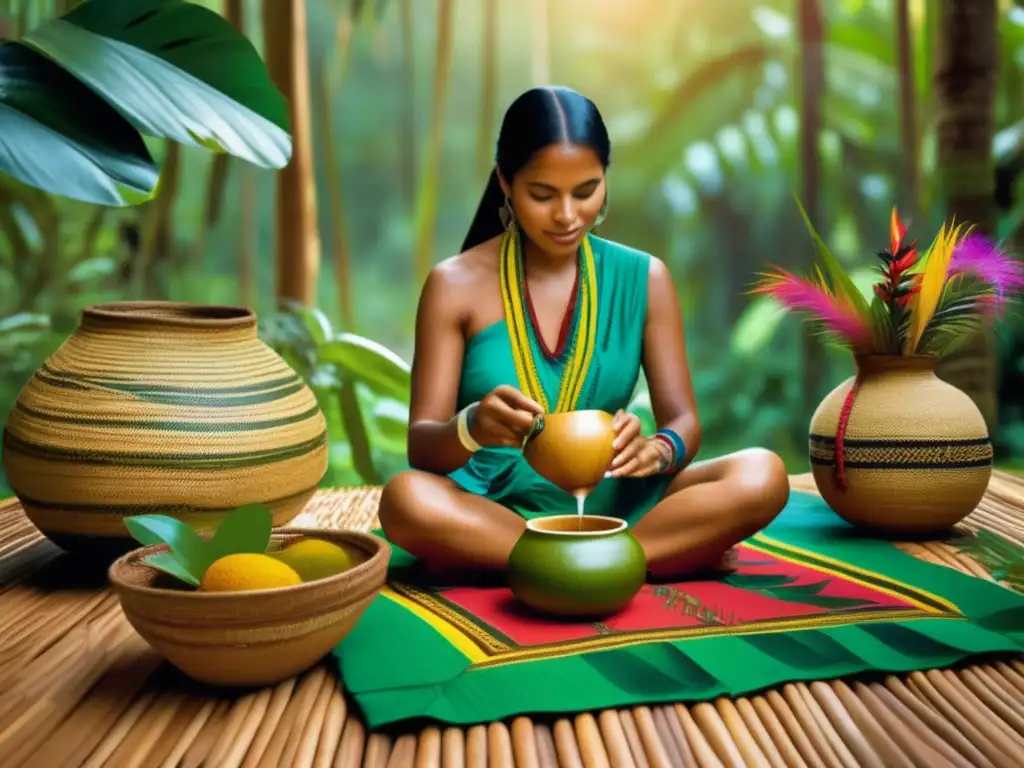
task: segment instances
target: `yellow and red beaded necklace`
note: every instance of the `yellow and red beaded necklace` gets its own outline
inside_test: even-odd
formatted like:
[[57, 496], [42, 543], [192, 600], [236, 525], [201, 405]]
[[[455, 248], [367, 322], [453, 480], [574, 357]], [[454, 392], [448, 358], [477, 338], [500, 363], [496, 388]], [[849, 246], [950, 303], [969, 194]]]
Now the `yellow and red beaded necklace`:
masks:
[[522, 248], [517, 228], [513, 226], [504, 234], [500, 248], [500, 280], [506, 322], [520, 388], [526, 395], [541, 405], [545, 412], [565, 412], [575, 410], [589, 369], [595, 345], [597, 326], [597, 292], [595, 263], [589, 235], [585, 235], [581, 245], [580, 278], [581, 290], [578, 319], [562, 375], [557, 401], [553, 411], [538, 375], [529, 336], [527, 321], [528, 310], [524, 302], [525, 287]]

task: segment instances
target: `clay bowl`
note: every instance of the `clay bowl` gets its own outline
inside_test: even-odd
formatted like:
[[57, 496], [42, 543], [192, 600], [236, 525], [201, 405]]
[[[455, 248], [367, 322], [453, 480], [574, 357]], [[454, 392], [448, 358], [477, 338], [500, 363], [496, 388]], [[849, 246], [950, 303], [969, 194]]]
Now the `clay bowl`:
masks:
[[363, 562], [340, 574], [294, 586], [263, 590], [211, 593], [199, 592], [140, 563], [144, 556], [167, 549], [164, 544], [136, 549], [115, 561], [109, 569], [109, 578], [129, 622], [146, 641], [180, 671], [197, 681], [222, 686], [267, 686], [292, 677], [313, 666], [346, 636], [384, 585], [391, 548], [384, 539], [365, 533], [287, 528], [274, 531], [271, 541], [284, 543], [300, 536], [328, 540], [357, 554]]
[[526, 529], [513, 548], [508, 565], [509, 586], [517, 599], [536, 611], [562, 617], [589, 618], [607, 617], [623, 609], [642, 588], [646, 575], [646, 558], [642, 547], [629, 530], [626, 522], [617, 518], [593, 515], [558, 515], [528, 520]]
[[601, 481], [613, 458], [612, 446], [615, 436], [612, 414], [598, 410], [581, 410], [559, 413], [545, 414], [538, 423], [538, 430], [529, 439], [523, 449], [524, 459], [537, 473], [558, 487], [572, 494], [587, 494]]

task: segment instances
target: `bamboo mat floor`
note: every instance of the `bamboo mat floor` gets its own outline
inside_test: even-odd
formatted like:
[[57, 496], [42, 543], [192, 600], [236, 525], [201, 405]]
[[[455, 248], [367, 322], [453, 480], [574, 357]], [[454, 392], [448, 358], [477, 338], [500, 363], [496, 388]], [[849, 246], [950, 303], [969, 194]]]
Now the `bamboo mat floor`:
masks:
[[[296, 679], [242, 696], [232, 696], [189, 682], [160, 660], [131, 629], [102, 576], [67, 571], [65, 558], [30, 525], [14, 501], [0, 505], [0, 760], [1, 768], [215, 768], [457, 768], [549, 767], [644, 768], [743, 766], [777, 768], [879, 766], [1019, 767], [1024, 764], [1024, 655], [910, 674], [787, 685], [755, 695], [689, 705], [643, 706], [546, 719], [522, 717], [473, 727], [369, 732], [353, 713], [332, 668], [324, 662]], [[1024, 543], [1024, 481], [996, 472], [984, 501], [962, 527], [966, 532], [987, 528]], [[375, 523], [376, 489], [322, 491], [293, 524], [368, 529]], [[942, 542], [900, 545], [918, 557], [989, 579], [983, 567]], [[814, 490], [809, 475], [792, 477], [793, 488]]]

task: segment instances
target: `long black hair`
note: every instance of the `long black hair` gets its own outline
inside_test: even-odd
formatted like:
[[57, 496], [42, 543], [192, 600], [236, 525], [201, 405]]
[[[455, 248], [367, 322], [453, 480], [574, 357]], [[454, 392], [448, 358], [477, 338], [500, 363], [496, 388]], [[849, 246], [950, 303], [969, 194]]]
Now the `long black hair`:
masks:
[[476, 213], [462, 246], [465, 251], [502, 233], [505, 228], [499, 215], [504, 202], [504, 194], [499, 183], [498, 170], [508, 183], [536, 152], [550, 145], [565, 142], [590, 148], [596, 153], [603, 167], [607, 169], [610, 163], [610, 143], [606, 127], [599, 111], [591, 100], [566, 86], [535, 87], [521, 94], [509, 107], [504, 116], [497, 142], [495, 168], [491, 173]]

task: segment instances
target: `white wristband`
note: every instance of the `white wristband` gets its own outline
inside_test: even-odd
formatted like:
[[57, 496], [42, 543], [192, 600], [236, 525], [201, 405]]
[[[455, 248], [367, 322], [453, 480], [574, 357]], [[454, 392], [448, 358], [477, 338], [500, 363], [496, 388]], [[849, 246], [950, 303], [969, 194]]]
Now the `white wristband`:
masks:
[[465, 449], [471, 453], [475, 453], [483, 448], [472, 436], [469, 431], [468, 422], [469, 411], [478, 404], [475, 402], [468, 405], [459, 412], [457, 419], [457, 431], [460, 442]]

